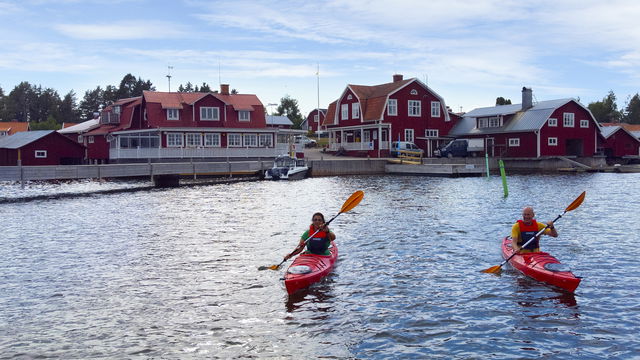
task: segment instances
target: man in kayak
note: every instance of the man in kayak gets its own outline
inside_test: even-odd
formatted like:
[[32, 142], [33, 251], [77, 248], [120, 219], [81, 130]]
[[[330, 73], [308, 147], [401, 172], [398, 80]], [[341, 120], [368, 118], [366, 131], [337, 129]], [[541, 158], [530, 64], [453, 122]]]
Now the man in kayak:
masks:
[[552, 221], [547, 223], [537, 222], [534, 218], [535, 215], [532, 207], [528, 206], [523, 209], [522, 216], [522, 220], [518, 220], [512, 227], [511, 238], [512, 236], [512, 246], [515, 251], [520, 251], [520, 253], [524, 253], [539, 252], [539, 237], [530, 242], [526, 247], [521, 249], [522, 246], [546, 226], [548, 226], [543, 234], [555, 237], [559, 236]]
[[325, 220], [323, 214], [318, 212], [312, 216], [312, 223], [307, 231], [302, 234], [299, 244], [294, 251], [284, 257], [285, 261], [301, 252], [306, 245], [307, 249], [305, 253], [320, 255], [330, 255], [329, 248], [331, 241], [335, 240], [336, 236], [325, 224]]

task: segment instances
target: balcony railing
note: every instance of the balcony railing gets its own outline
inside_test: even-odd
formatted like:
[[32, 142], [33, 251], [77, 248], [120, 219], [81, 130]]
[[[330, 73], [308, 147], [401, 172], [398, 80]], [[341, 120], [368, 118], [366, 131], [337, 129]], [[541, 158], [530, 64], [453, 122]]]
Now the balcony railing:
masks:
[[289, 147], [285, 144], [278, 144], [276, 147], [268, 148], [247, 147], [239, 148], [146, 148], [124, 149], [112, 148], [109, 155], [110, 159], [151, 159], [184, 158], [227, 158], [266, 157], [273, 157], [287, 153]]
[[[349, 151], [358, 150], [375, 150], [375, 142], [346, 142], [342, 143], [331, 143], [328, 148], [332, 151], [336, 151], [342, 148]], [[385, 141], [380, 144], [380, 149], [383, 150], [389, 149], [388, 142]]]

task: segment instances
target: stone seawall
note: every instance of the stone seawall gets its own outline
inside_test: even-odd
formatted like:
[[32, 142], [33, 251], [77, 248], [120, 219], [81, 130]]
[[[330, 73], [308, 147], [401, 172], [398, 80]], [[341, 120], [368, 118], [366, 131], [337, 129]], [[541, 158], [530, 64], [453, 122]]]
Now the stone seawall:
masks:
[[385, 174], [386, 159], [378, 159], [374, 160], [370, 159], [351, 159], [347, 160], [311, 160], [307, 163], [311, 168], [310, 176], [314, 177], [325, 176], [350, 175], [378, 175]]

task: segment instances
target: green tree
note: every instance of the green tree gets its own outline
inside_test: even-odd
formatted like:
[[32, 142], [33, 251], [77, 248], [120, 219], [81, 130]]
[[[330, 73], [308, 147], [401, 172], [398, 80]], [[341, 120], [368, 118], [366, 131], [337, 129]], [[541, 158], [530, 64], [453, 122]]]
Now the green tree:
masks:
[[622, 117], [622, 113], [617, 109], [616, 98], [614, 91], [610, 90], [607, 96], [601, 101], [593, 102], [588, 105], [589, 109], [598, 122], [603, 123], [619, 123]]
[[36, 96], [32, 85], [25, 81], [17, 85], [9, 94], [6, 105], [11, 120], [23, 122], [30, 121], [31, 119], [31, 109], [35, 101]]
[[79, 109], [82, 120], [88, 120], [93, 118], [93, 113], [100, 111], [105, 104], [104, 97], [104, 91], [99, 85], [93, 90], [88, 90], [86, 91], [82, 101], [80, 102]]
[[300, 112], [298, 105], [298, 101], [292, 98], [288, 95], [285, 95], [285, 97], [281, 98], [280, 103], [276, 111], [276, 115], [280, 116], [285, 115], [291, 120], [293, 124], [292, 128], [296, 129], [300, 129], [301, 124], [304, 119]]
[[10, 121], [11, 119], [10, 112], [9, 114], [8, 107], [8, 102], [9, 100], [7, 96], [5, 95], [4, 91], [0, 86], [0, 121]]
[[72, 89], [62, 100], [59, 111], [60, 117], [62, 122], [81, 122], [81, 114], [76, 103], [76, 97], [75, 93]]
[[130, 73], [128, 73], [122, 79], [118, 88], [116, 92], [116, 98], [114, 102], [119, 99], [123, 99], [135, 97], [142, 95], [144, 90], [155, 90], [150, 80], [143, 81], [140, 77], [137, 78]]
[[510, 99], [506, 99], [503, 97], [499, 97], [497, 98], [496, 99], [496, 106], [501, 105], [511, 105], [512, 103]]
[[212, 92], [211, 88], [210, 87], [206, 82], [203, 82], [201, 87], [200, 88], [200, 92]]
[[640, 97], [637, 92], [629, 101], [625, 109], [626, 114], [625, 119], [626, 122], [632, 124], [640, 124]]
[[184, 85], [186, 86], [181, 85], [179, 86], [178, 91], [178, 92], [182, 92], [189, 93], [194, 92], [194, 88], [192, 83], [188, 82]]
[[30, 129], [33, 130], [57, 130], [61, 129], [61, 125], [56, 119], [53, 115], [49, 115], [46, 121], [35, 123], [32, 122], [30, 125]]

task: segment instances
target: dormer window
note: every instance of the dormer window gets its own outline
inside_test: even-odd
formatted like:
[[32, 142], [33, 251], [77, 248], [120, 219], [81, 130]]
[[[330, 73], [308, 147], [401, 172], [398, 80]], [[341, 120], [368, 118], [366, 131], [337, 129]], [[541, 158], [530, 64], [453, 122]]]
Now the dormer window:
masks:
[[239, 121], [243, 121], [246, 122], [250, 121], [250, 112], [248, 111], [240, 111], [238, 112], [239, 116]]
[[418, 95], [418, 91], [416, 89], [412, 89], [410, 92], [411, 95]]
[[477, 123], [477, 127], [478, 129], [487, 128], [493, 128], [500, 127], [503, 125], [503, 121], [502, 117], [494, 116], [490, 117], [478, 118]]
[[352, 100], [352, 96], [350, 93], [347, 97], [347, 100]]
[[179, 120], [179, 109], [167, 109], [167, 120]]
[[120, 114], [121, 110], [121, 106], [114, 106], [113, 109], [115, 114]]

